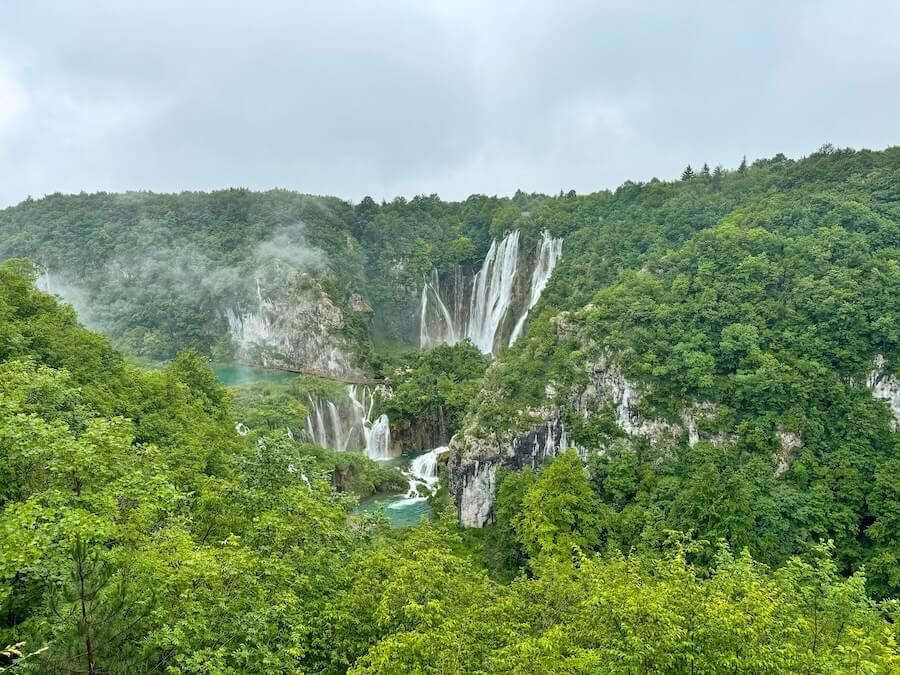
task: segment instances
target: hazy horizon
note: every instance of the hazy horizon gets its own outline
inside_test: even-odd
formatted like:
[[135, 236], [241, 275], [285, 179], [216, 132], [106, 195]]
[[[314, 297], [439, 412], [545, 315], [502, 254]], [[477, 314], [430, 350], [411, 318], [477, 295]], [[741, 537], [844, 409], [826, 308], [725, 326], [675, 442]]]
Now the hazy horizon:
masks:
[[164, 2], [149, 6], [105, 0], [93, 3], [31, 3], [15, 0], [0, 5], [0, 167], [6, 179], [0, 187], [0, 207], [55, 193], [281, 188], [357, 201], [367, 194], [378, 201], [434, 193], [452, 201], [473, 194], [611, 190], [627, 180], [675, 179], [686, 164], [736, 167], [742, 157], [805, 156], [823, 146], [881, 149], [900, 142], [896, 120], [900, 118], [900, 52], [893, 35], [900, 6], [886, 2], [856, 4], [833, 2], [764, 3], [746, 7], [644, 3], [634, 6], [538, 3], [392, 2], [376, 6], [356, 1], [304, 6], [272, 1], [246, 7]]

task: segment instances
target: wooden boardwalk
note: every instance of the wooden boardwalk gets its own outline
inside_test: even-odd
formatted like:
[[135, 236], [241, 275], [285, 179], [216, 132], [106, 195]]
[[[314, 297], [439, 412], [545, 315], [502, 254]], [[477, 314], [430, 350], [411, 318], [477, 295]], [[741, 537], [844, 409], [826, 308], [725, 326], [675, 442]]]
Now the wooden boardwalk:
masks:
[[389, 381], [384, 378], [371, 378], [363, 376], [336, 374], [323, 370], [311, 368], [294, 368], [283, 366], [264, 366], [245, 363], [240, 365], [244, 365], [249, 367], [308, 375], [348, 384], [365, 385], [375, 385], [384, 384]]

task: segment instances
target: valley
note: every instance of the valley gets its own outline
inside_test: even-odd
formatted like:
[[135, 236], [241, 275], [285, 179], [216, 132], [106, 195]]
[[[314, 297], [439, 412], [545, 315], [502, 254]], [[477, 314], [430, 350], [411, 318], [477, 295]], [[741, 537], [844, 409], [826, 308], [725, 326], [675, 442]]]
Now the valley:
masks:
[[[54, 673], [87, 629], [98, 659], [131, 673], [162, 657], [180, 672], [270, 672], [355, 672], [487, 672], [522, 672], [537, 656], [547, 672], [674, 672], [699, 664], [721, 673], [723, 658], [755, 672], [845, 672], [854, 658], [885, 674], [896, 664], [897, 547], [900, 293], [900, 152], [825, 148], [803, 159], [776, 157], [675, 181], [653, 180], [589, 194], [479, 196], [448, 203], [434, 196], [357, 203], [284, 191], [52, 195], [1, 210], [0, 442], [5, 453], [2, 499], [5, 555], [0, 577], [7, 641], [49, 645], [39, 667]], [[71, 611], [83, 604], [120, 632], [109, 635]], [[748, 614], [761, 628], [731, 639]], [[227, 649], [214, 636], [224, 630], [239, 647]]]

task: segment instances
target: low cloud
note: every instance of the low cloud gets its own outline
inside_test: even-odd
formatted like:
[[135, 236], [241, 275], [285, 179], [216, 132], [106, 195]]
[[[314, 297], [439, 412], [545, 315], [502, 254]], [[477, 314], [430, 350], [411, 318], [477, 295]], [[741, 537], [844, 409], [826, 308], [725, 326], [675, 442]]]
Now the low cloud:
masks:
[[210, 3], [122, 3], [115, 0], [50, 4], [11, 0], [0, 7], [0, 205], [55, 191], [149, 189], [157, 191], [242, 186], [257, 189], [280, 187], [353, 199], [435, 193], [458, 199], [472, 192], [510, 194], [517, 188], [550, 192], [572, 188], [583, 192], [650, 177], [675, 178], [686, 163], [735, 166], [743, 156], [805, 155], [823, 144], [882, 147], [899, 142], [900, 73], [894, 27], [900, 23], [900, 4], [889, 2], [704, 3], [472, 2], [429, 1], [304, 3], [270, 0], [223, 9]]

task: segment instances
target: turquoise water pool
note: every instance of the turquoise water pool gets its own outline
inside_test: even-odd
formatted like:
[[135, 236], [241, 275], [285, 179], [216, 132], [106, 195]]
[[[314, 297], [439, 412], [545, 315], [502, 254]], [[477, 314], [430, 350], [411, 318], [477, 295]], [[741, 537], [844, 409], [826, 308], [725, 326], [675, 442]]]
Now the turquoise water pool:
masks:
[[422, 517], [432, 517], [432, 508], [426, 499], [420, 498], [411, 499], [402, 494], [396, 495], [371, 497], [361, 500], [354, 513], [362, 513], [373, 512], [383, 507], [385, 515], [393, 527], [404, 527], [418, 525]]
[[[354, 510], [355, 514], [375, 512], [382, 507], [385, 515], [393, 527], [404, 527], [418, 525], [422, 517], [432, 517], [433, 513], [431, 506], [426, 499], [418, 497], [410, 499], [405, 492], [397, 494], [377, 495], [362, 499]], [[404, 453], [401, 457], [382, 461], [382, 463], [399, 468], [405, 472], [409, 470], [411, 462], [418, 456]]]

